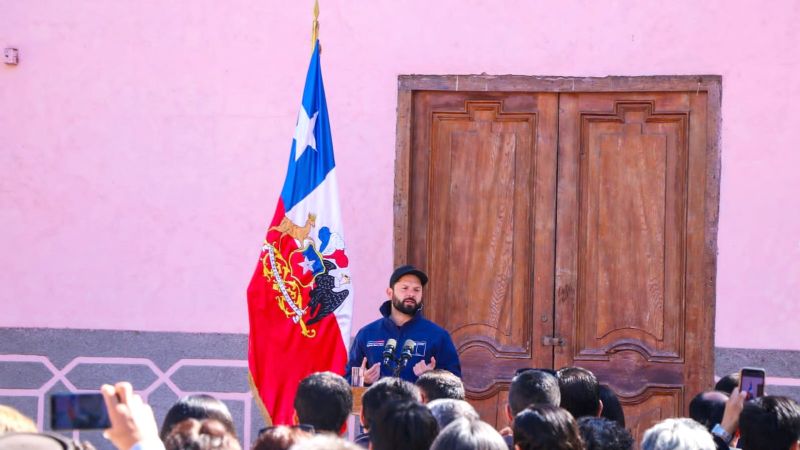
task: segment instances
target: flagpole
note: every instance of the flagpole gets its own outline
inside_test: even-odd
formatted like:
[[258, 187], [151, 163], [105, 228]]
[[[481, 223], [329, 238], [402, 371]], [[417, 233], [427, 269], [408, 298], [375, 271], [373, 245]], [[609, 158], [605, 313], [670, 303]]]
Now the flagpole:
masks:
[[319, 7], [318, 0], [315, 0], [314, 10], [313, 11], [314, 19], [312, 22], [312, 35], [311, 39], [312, 53], [317, 42], [319, 31], [319, 23], [318, 19], [319, 15]]

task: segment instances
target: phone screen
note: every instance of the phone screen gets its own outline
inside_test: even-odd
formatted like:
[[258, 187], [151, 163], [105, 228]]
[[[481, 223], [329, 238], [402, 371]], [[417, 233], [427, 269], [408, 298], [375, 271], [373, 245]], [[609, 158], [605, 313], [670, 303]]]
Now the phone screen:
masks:
[[103, 429], [111, 427], [103, 396], [99, 393], [60, 393], [51, 395], [51, 429], [56, 430], [83, 429]]
[[745, 368], [741, 370], [740, 390], [747, 393], [747, 399], [750, 400], [764, 395], [765, 371], [762, 369]]

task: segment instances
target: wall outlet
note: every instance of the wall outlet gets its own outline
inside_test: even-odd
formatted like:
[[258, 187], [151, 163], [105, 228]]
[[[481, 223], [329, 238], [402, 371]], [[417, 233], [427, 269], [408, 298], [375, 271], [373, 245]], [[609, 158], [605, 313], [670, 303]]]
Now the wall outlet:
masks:
[[19, 61], [18, 49], [9, 47], [4, 49], [4, 63], [8, 65], [18, 65]]

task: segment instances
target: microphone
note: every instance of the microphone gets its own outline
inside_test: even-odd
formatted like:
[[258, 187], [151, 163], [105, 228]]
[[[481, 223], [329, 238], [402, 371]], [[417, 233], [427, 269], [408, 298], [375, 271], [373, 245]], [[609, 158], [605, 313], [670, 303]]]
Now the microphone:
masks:
[[400, 360], [400, 366], [405, 367], [410, 359], [412, 358], [414, 349], [416, 345], [416, 342], [408, 338], [404, 343], [401, 351]]
[[383, 366], [389, 366], [390, 362], [394, 360], [394, 354], [397, 344], [397, 340], [391, 338], [386, 341], [382, 355], [383, 359]]

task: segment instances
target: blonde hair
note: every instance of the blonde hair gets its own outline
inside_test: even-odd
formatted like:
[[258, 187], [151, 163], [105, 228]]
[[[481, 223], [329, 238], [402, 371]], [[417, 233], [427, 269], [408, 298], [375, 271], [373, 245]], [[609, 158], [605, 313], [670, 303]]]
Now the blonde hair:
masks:
[[363, 450], [363, 448], [355, 444], [332, 434], [319, 434], [309, 439], [296, 443], [289, 450]]
[[0, 405], [0, 435], [9, 432], [38, 432], [36, 425], [33, 421], [12, 407]]

